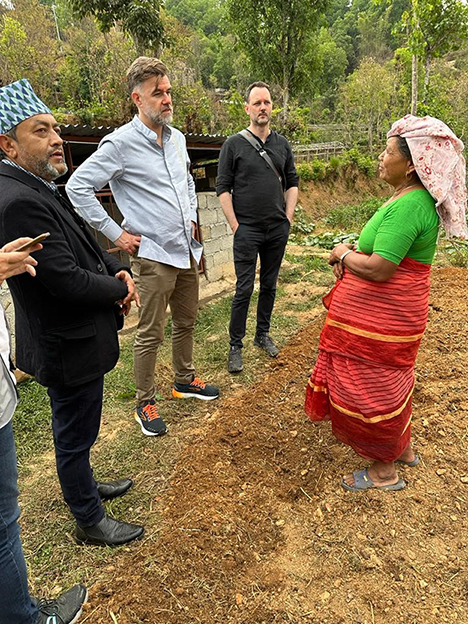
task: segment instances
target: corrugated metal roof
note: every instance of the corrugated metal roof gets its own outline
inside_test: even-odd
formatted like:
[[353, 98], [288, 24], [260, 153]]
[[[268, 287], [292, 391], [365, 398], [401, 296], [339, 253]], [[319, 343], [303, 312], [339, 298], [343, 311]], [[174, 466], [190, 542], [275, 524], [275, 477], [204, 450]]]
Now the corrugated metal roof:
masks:
[[102, 138], [116, 129], [116, 127], [112, 126], [93, 126], [78, 124], [68, 124], [62, 125], [61, 123], [60, 127], [63, 135], [68, 135], [82, 137], [93, 137]]
[[[78, 124], [66, 124], [60, 126], [63, 135], [67, 137], [88, 137], [101, 138], [115, 130], [119, 126], [94, 126]], [[220, 134], [216, 134], [212, 135], [208, 134], [184, 133], [187, 141], [187, 143], [205, 145], [219, 145], [223, 143], [227, 137]]]

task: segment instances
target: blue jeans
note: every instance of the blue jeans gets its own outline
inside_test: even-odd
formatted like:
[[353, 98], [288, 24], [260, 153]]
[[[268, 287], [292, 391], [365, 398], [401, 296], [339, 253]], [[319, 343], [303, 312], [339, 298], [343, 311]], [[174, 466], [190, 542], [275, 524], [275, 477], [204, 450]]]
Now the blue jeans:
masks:
[[27, 580], [27, 571], [20, 539], [20, 530], [17, 522], [20, 514], [18, 499], [16, 453], [11, 422], [0, 429], [0, 622], [7, 624], [34, 624], [38, 618], [38, 609], [33, 605], [28, 591]]

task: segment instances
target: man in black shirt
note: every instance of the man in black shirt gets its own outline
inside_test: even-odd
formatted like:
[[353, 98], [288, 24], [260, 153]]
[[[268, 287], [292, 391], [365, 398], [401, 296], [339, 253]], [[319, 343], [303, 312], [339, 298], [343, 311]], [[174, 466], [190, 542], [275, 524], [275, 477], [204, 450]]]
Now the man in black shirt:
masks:
[[270, 321], [275, 298], [277, 280], [298, 195], [298, 178], [291, 149], [286, 139], [270, 129], [272, 106], [271, 97], [268, 85], [263, 82], [256, 82], [248, 87], [245, 100], [245, 109], [250, 118], [250, 124], [247, 130], [232, 136], [224, 144], [220, 154], [217, 183], [216, 187], [223, 211], [234, 234], [234, 260], [237, 280], [230, 321], [230, 347], [228, 363], [229, 372], [234, 373], [242, 371], [242, 340], [245, 335], [248, 309], [254, 285], [257, 257], [260, 256], [260, 290], [257, 309], [257, 324], [254, 344], [263, 349], [273, 358], [280, 352], [269, 336]]

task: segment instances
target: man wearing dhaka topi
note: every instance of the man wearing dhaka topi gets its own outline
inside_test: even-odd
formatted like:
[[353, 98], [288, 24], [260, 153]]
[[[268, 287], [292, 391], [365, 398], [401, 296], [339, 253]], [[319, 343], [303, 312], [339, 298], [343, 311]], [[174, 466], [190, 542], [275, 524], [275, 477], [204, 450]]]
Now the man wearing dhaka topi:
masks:
[[57, 472], [64, 497], [76, 521], [75, 539], [79, 544], [116, 545], [127, 543], [143, 535], [144, 527], [119, 521], [106, 515], [101, 499], [118, 497], [132, 486], [130, 478], [103, 484], [95, 480], [90, 464], [90, 450], [98, 435], [101, 418], [104, 375], [115, 366], [119, 355], [118, 330], [123, 324], [123, 314], [127, 313], [135, 295], [135, 285], [129, 269], [101, 249], [83, 221], [57, 189], [54, 180], [67, 172], [59, 126], [46, 105], [37, 97], [28, 81], [23, 79], [0, 89], [0, 146], [5, 158], [0, 164], [0, 247], [26, 234], [33, 238], [44, 233], [48, 235], [35, 255], [38, 263], [34, 280], [28, 272], [9, 277], [7, 281], [14, 301], [16, 332], [16, 359], [18, 367], [35, 377], [36, 381], [46, 387], [50, 399]]

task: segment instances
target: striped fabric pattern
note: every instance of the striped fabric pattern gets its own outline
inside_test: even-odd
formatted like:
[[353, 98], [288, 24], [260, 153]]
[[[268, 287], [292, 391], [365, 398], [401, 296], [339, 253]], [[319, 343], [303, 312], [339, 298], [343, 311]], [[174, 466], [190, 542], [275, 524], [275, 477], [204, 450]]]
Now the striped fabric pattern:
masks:
[[373, 460], [392, 461], [399, 457], [410, 440], [412, 397], [414, 382], [414, 364], [419, 346], [427, 321], [430, 266], [406, 258], [389, 281], [383, 283], [369, 282], [347, 272], [335, 289], [319, 345], [320, 353], [307, 388], [305, 409], [312, 420], [331, 419], [333, 431], [337, 438], [349, 445], [360, 455]]

